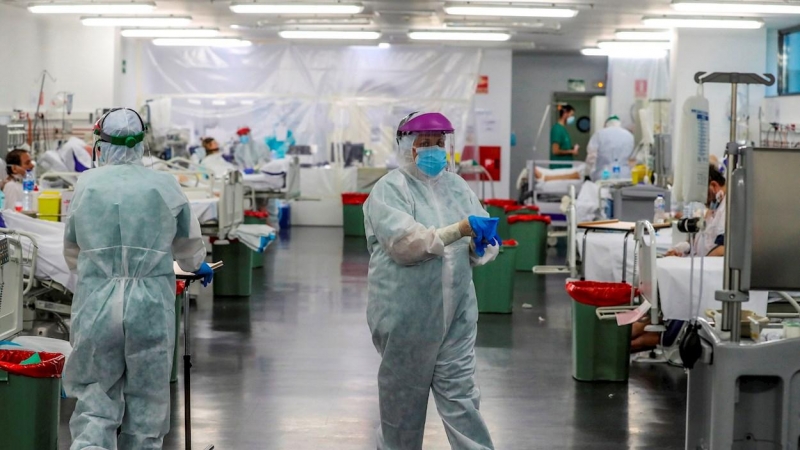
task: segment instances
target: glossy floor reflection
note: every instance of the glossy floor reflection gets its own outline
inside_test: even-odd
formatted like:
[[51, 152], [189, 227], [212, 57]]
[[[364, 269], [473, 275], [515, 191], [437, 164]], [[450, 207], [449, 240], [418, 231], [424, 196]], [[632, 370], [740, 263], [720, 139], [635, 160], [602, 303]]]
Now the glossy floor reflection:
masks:
[[[302, 450], [375, 449], [374, 430], [378, 426], [377, 379], [378, 360], [365, 319], [368, 256], [363, 239], [343, 238], [341, 228], [297, 228], [269, 250], [265, 269], [254, 272], [254, 291], [250, 299], [213, 298], [205, 291], [192, 309], [193, 372], [192, 376], [193, 448], [202, 449], [213, 442], [218, 450], [271, 449]], [[683, 449], [686, 380], [682, 370], [658, 365], [633, 365], [628, 384], [591, 384], [576, 382], [571, 377], [570, 301], [563, 289], [564, 278], [518, 273], [513, 315], [481, 315], [478, 338], [478, 375], [483, 395], [482, 408], [498, 449]], [[172, 388], [172, 430], [165, 441], [165, 450], [184, 449], [183, 396], [180, 382]], [[450, 449], [444, 432], [431, 400], [425, 440], [425, 449]], [[75, 403], [66, 400], [62, 406], [61, 449], [69, 448], [68, 420]], [[522, 309], [522, 303], [532, 304], [532, 309]]]

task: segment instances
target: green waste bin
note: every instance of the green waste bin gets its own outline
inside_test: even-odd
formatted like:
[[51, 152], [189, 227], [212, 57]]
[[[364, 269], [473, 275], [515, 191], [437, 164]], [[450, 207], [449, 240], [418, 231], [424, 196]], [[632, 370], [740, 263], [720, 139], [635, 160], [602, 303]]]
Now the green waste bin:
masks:
[[61, 375], [65, 359], [64, 355], [55, 353], [38, 352], [42, 362], [25, 366], [19, 364], [37, 352], [18, 350], [0, 350], [0, 416], [0, 448], [19, 450], [58, 450], [58, 433], [60, 409]]
[[539, 207], [534, 205], [515, 205], [513, 206], [508, 206], [504, 208], [505, 210], [506, 217], [513, 215], [539, 215]]
[[580, 381], [627, 381], [629, 377], [631, 325], [618, 326], [615, 320], [600, 320], [595, 313], [598, 307], [630, 305], [631, 288], [630, 284], [583, 281], [575, 281], [567, 284], [567, 291], [573, 299], [572, 312], [572, 343], [573, 377]]
[[511, 313], [512, 309], [514, 292], [515, 260], [517, 249], [517, 244], [514, 240], [504, 241], [496, 259], [488, 264], [473, 268], [473, 280], [477, 298], [479, 313]]
[[[268, 213], [261, 211], [245, 211], [244, 224], [251, 224], [262, 225], [267, 224]], [[260, 253], [255, 251], [251, 251], [252, 260], [251, 261], [252, 269], [263, 268], [264, 264], [264, 252]]]
[[351, 192], [353, 193], [342, 193], [343, 215], [343, 220], [344, 236], [362, 237], [366, 236], [364, 221], [364, 217], [363, 206], [369, 195], [368, 193]]
[[213, 243], [212, 250], [212, 258], [214, 262], [223, 261], [223, 266], [221, 270], [215, 273], [213, 283], [214, 296], [250, 296], [252, 291], [252, 260], [251, 251], [248, 247], [237, 240], [218, 240]]
[[547, 232], [550, 222], [550, 218], [546, 216], [520, 214], [509, 216], [507, 220], [511, 231], [511, 238], [518, 242], [518, 248], [516, 260], [516, 270], [530, 272], [534, 266], [540, 265], [544, 265], [546, 261], [547, 243]]
[[498, 235], [503, 239], [508, 239], [511, 237], [508, 225], [506, 221], [506, 217], [505, 208], [518, 205], [515, 200], [505, 199], [487, 199], [482, 201], [491, 218], [500, 218], [497, 228]]

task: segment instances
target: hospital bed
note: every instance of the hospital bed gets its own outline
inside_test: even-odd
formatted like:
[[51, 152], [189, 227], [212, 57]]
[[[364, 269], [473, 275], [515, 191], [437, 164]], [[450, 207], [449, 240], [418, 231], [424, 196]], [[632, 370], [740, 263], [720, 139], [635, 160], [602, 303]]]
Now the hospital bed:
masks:
[[566, 265], [560, 266], [545, 265], [535, 266], [533, 272], [540, 275], [568, 274], [570, 278], [576, 278], [578, 275], [578, 270], [577, 263], [578, 259], [577, 248], [578, 244], [577, 239], [577, 214], [575, 186], [569, 186], [569, 201], [566, 208], [566, 216], [567, 228], [566, 226], [567, 248]]
[[[553, 227], [563, 228], [567, 227], [567, 218], [561, 207], [563, 197], [568, 195], [573, 187], [577, 196], [584, 181], [585, 162], [563, 161], [536, 160], [529, 163], [527, 176], [529, 191], [532, 196], [532, 203], [538, 207], [541, 214], [550, 216]], [[562, 174], [567, 172], [579, 174], [579, 178], [572, 180], [561, 180], [541, 181], [536, 178], [533, 169], [537, 168], [546, 175]], [[550, 169], [550, 165], [567, 165], [573, 167], [568, 169]]]
[[13, 211], [3, 211], [2, 215], [7, 228], [0, 228], [0, 234], [11, 237], [20, 243], [20, 261], [24, 283], [24, 288], [21, 293], [24, 309], [24, 328], [40, 336], [57, 335], [67, 338], [69, 334], [69, 328], [67, 324], [71, 311], [72, 293], [75, 289], [77, 278], [69, 270], [63, 256], [63, 247], [64, 223], [41, 221]]

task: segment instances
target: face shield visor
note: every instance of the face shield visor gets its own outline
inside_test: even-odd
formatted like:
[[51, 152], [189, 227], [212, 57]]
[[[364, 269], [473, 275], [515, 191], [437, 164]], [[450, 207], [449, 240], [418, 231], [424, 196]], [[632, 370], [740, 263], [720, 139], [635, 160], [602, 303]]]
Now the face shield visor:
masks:
[[[411, 155], [414, 161], [419, 168], [428, 175], [435, 176], [442, 170], [446, 170], [452, 172], [456, 172], [455, 157], [455, 135], [451, 132], [425, 132], [408, 136], [414, 140], [411, 143]], [[441, 170], [437, 170], [439, 165], [443, 165]]]

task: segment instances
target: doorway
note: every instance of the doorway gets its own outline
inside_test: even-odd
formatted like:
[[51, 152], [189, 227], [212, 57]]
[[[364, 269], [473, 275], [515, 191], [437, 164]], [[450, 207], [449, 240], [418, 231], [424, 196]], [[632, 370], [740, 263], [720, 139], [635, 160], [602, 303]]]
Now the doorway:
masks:
[[569, 104], [575, 109], [575, 123], [566, 127], [569, 135], [573, 144], [579, 145], [579, 153], [575, 158], [576, 161], [585, 161], [586, 157], [586, 149], [591, 136], [592, 125], [591, 122], [592, 115], [591, 110], [591, 99], [596, 96], [605, 94], [601, 92], [584, 93], [586, 92], [557, 92], [553, 94], [553, 106], [552, 111], [551, 124], [558, 123], [559, 113], [558, 105]]

